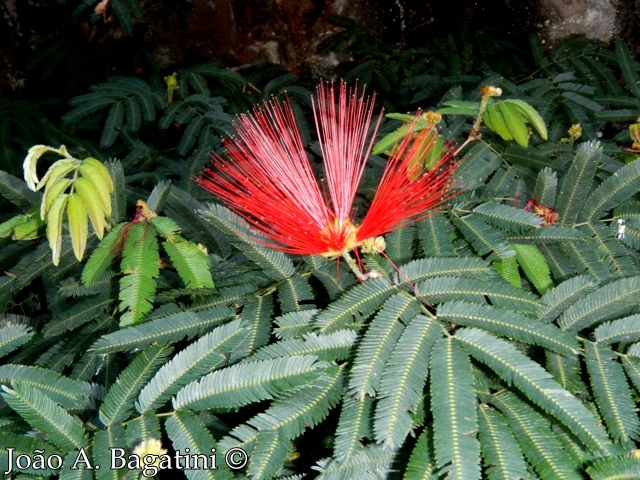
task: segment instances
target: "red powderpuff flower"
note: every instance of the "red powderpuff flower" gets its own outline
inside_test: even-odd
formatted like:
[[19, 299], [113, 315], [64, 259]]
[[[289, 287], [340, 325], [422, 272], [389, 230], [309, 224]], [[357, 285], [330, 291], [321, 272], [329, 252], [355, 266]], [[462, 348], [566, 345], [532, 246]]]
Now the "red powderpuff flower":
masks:
[[424, 158], [429, 150], [427, 143], [434, 141], [435, 136], [429, 128], [415, 132], [420, 113], [416, 114], [407, 134], [396, 146], [384, 169], [379, 185], [369, 208], [361, 223], [357, 225], [354, 216], [353, 202], [379, 125], [379, 119], [371, 133], [373, 98], [357, 97], [356, 89], [349, 89], [341, 82], [337, 93], [333, 83], [320, 85], [317, 90], [317, 101], [312, 100], [316, 127], [323, 159], [328, 196], [320, 189], [303, 146], [291, 107], [274, 99], [255, 109], [252, 114], [240, 115], [236, 125], [237, 135], [225, 141], [227, 158], [213, 155], [214, 169], [205, 170], [197, 182], [215, 195], [270, 241], [267, 246], [292, 254], [316, 254], [328, 257], [347, 256], [349, 251], [365, 245], [376, 237], [426, 217], [452, 195], [448, 193], [451, 175], [455, 167], [451, 153], [446, 152], [433, 168], [416, 173], [416, 165], [424, 165]]

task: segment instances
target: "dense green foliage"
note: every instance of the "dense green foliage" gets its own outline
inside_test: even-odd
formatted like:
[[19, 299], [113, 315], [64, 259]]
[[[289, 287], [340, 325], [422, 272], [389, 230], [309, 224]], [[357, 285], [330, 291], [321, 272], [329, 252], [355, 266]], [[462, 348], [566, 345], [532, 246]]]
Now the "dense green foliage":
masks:
[[[3, 143], [0, 162], [41, 143], [65, 143], [77, 158], [96, 157], [104, 162], [114, 183], [106, 236], [87, 235], [85, 260], [79, 263], [71, 232], [61, 223], [59, 257], [53, 259], [40, 212], [42, 195], [29, 189], [13, 167], [0, 172], [0, 193], [12, 206], [1, 220], [0, 335], [0, 469], [6, 470], [9, 446], [16, 455], [42, 449], [66, 458], [61, 472], [26, 470], [14, 478], [136, 478], [127, 470], [70, 470], [81, 450], [93, 464], [110, 465], [109, 447], [125, 448], [129, 455], [143, 440], [161, 439], [164, 449], [208, 455], [216, 448], [217, 470], [184, 470], [187, 478], [241, 478], [404, 479], [625, 478], [640, 477], [638, 395], [640, 388], [640, 160], [630, 151], [629, 127], [640, 113], [640, 68], [621, 42], [611, 48], [576, 38], [545, 52], [535, 40], [531, 44], [535, 67], [501, 63], [516, 48], [483, 42], [473, 51], [468, 39], [433, 42], [440, 47], [394, 51], [351, 29], [327, 48], [366, 52], [367, 57], [340, 75], [367, 84], [387, 110], [404, 112], [420, 107], [443, 111], [442, 136], [461, 146], [472, 130], [482, 85], [501, 87], [508, 106], [495, 109], [479, 137], [462, 151], [455, 181], [461, 192], [442, 212], [386, 236], [386, 252], [397, 271], [381, 256], [364, 256], [366, 267], [383, 275], [359, 284], [347, 267], [321, 257], [293, 257], [247, 240], [247, 224], [192, 182], [237, 114], [262, 98], [288, 93], [311, 153], [319, 150], [309, 128], [310, 80], [258, 71], [246, 77], [210, 63], [180, 69], [171, 101], [162, 78], [111, 77], [74, 97], [61, 123], [39, 119], [43, 131], [24, 136], [26, 144]], [[361, 186], [359, 205], [370, 200], [385, 159], [373, 154]], [[0, 138], [6, 139], [37, 114], [27, 102], [14, 102], [20, 123], [0, 123]], [[235, 472], [226, 466], [222, 455], [237, 446], [249, 453], [248, 466]], [[531, 198], [558, 215], [546, 218], [524, 207]], [[523, 106], [522, 101], [540, 113], [548, 135], [532, 113], [509, 121]], [[381, 137], [400, 127], [397, 115], [383, 122]], [[573, 124], [581, 124], [581, 135], [567, 133]]]

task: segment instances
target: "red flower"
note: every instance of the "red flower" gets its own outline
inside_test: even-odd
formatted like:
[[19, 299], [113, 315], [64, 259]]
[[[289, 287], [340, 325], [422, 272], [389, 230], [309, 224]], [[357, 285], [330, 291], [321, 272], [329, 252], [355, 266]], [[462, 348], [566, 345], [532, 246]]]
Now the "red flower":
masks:
[[359, 226], [353, 216], [353, 203], [378, 127], [379, 119], [370, 133], [374, 100], [369, 97], [357, 97], [355, 89], [349, 89], [341, 82], [337, 90], [332, 83], [320, 85], [317, 90], [317, 101], [313, 101], [314, 116], [322, 154], [328, 195], [320, 189], [303, 146], [290, 104], [282, 104], [275, 99], [255, 108], [252, 114], [240, 115], [236, 125], [237, 135], [224, 142], [228, 150], [227, 159], [214, 154], [213, 161], [214, 169], [205, 170], [197, 182], [213, 193], [269, 240], [268, 246], [285, 252], [297, 254], [316, 254], [332, 257], [343, 255], [375, 237], [426, 217], [451, 196], [447, 193], [451, 175], [455, 167], [450, 153], [445, 153], [433, 168], [416, 173], [416, 165], [424, 165], [424, 157], [429, 150], [424, 142], [433, 142], [435, 137], [429, 128], [416, 132], [415, 124], [421, 116], [417, 113], [409, 132], [399, 143], [388, 161], [370, 207]]

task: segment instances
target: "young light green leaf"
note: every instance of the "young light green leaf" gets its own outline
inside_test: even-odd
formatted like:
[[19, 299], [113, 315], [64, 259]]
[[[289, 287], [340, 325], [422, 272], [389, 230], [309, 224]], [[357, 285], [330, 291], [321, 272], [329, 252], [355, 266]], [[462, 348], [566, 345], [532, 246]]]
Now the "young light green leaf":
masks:
[[[23, 164], [24, 177], [27, 184], [31, 190], [36, 191], [40, 182], [37, 175], [37, 162], [41, 156], [48, 152], [63, 154], [63, 146], [58, 149], [43, 145], [35, 145], [30, 148]], [[64, 149], [64, 153], [66, 153], [66, 149]]]
[[80, 177], [75, 180], [74, 185], [75, 192], [80, 196], [92, 225], [94, 231], [99, 239], [103, 239], [105, 227], [108, 225], [105, 219], [105, 212], [102, 207], [102, 202], [97, 194], [97, 190], [93, 188], [92, 183], [87, 179], [83, 177]]
[[108, 170], [101, 162], [94, 158], [88, 157], [83, 160], [79, 168], [79, 172], [81, 176], [89, 180], [93, 185], [97, 192], [97, 197], [102, 204], [102, 208], [106, 215], [111, 215], [111, 200], [110, 195], [114, 188], [113, 182]]
[[501, 101], [496, 104], [496, 108], [498, 108], [502, 114], [505, 124], [515, 141], [521, 146], [527, 148], [529, 141], [529, 133], [523, 117], [520, 110], [516, 107], [505, 101]]
[[54, 265], [58, 265], [62, 248], [62, 226], [64, 213], [64, 209], [67, 203], [69, 195], [68, 194], [64, 194], [57, 197], [52, 204], [47, 214], [46, 221], [47, 224], [46, 233], [52, 253], [52, 260]]
[[49, 183], [46, 188], [43, 196], [40, 211], [40, 218], [45, 221], [53, 203], [72, 183], [72, 179], [68, 178], [62, 178], [53, 183]]
[[514, 99], [507, 99], [502, 101], [504, 102], [517, 107], [526, 122], [531, 124], [535, 129], [543, 140], [547, 140], [548, 136], [546, 125], [539, 113], [530, 105], [522, 100]]
[[74, 193], [69, 195], [67, 205], [67, 214], [69, 225], [69, 231], [72, 243], [74, 254], [78, 261], [81, 261], [85, 250], [88, 236], [88, 223], [87, 212], [83, 200], [79, 195]]
[[37, 189], [40, 190], [42, 187], [55, 184], [59, 180], [69, 174], [79, 166], [79, 161], [74, 158], [65, 158], [55, 162], [55, 163], [51, 165], [38, 185]]
[[126, 274], [120, 279], [120, 302], [119, 309], [122, 314], [119, 321], [121, 327], [139, 323], [152, 308], [156, 289], [156, 278], [159, 274], [159, 263], [158, 242], [152, 228], [148, 228], [146, 222], [138, 222], [131, 225], [127, 232], [127, 236], [122, 254], [121, 270]]
[[180, 277], [183, 281], [186, 287], [195, 289], [202, 288], [214, 288], [214, 283], [209, 269], [211, 265], [209, 258], [199, 246], [175, 234], [173, 241], [163, 242], [163, 247], [169, 256], [172, 264], [176, 269]]
[[541, 295], [547, 292], [553, 285], [549, 267], [544, 257], [536, 245], [530, 244], [515, 244], [510, 244], [516, 252], [516, 259], [527, 277], [533, 284], [536, 289]]
[[499, 104], [494, 103], [494, 104], [489, 105], [482, 116], [482, 118], [487, 127], [499, 135], [502, 139], [509, 141], [514, 139], [509, 129], [503, 116], [502, 112], [498, 106]]

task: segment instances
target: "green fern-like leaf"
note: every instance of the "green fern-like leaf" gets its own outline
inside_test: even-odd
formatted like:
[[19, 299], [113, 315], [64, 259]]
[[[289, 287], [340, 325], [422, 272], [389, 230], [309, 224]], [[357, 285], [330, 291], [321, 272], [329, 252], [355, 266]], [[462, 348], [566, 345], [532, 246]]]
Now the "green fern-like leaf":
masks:
[[192, 338], [202, 334], [229, 319], [235, 317], [234, 309], [227, 307], [214, 307], [197, 313], [191, 312], [178, 312], [151, 321], [147, 323], [126, 328], [103, 336], [94, 343], [90, 350], [93, 354], [100, 355], [120, 351], [127, 351], [143, 347], [155, 343], [161, 344], [178, 342], [184, 338]]
[[259, 348], [267, 344], [272, 332], [273, 298], [270, 296], [257, 296], [249, 299], [243, 308], [242, 314], [242, 318], [247, 334], [242, 344], [235, 349], [231, 354], [230, 361], [233, 362], [237, 360], [248, 356]]
[[550, 352], [546, 352], [546, 359], [545, 366], [548, 372], [567, 390], [579, 396], [583, 392], [589, 390], [582, 379], [583, 369], [578, 357], [575, 356], [569, 357]]
[[613, 439], [618, 442], [626, 444], [633, 440], [637, 440], [640, 434], [640, 423], [630, 388], [626, 381], [622, 367], [618, 362], [615, 353], [606, 346], [601, 346], [597, 343], [585, 342], [585, 360], [592, 390], [601, 415]]
[[455, 255], [452, 239], [453, 227], [444, 214], [437, 213], [428, 217], [417, 224], [418, 236], [422, 250], [427, 257], [454, 257]]
[[[164, 180], [157, 183], [149, 195], [146, 202], [149, 209], [153, 212], [160, 212], [164, 207], [168, 198], [172, 185], [170, 180]], [[152, 223], [161, 236], [171, 241], [171, 234], [169, 233], [166, 234], [161, 231], [161, 225], [163, 222], [169, 224], [173, 227], [175, 224], [165, 217], [156, 216], [150, 219], [150, 223]], [[178, 231], [179, 227], [176, 226], [170, 229], [172, 233]]]
[[637, 63], [633, 60], [628, 47], [623, 40], [618, 39], [615, 43], [616, 56], [627, 87], [636, 98], [640, 98], [640, 76], [638, 73]]
[[574, 269], [580, 273], [587, 273], [594, 277], [599, 283], [605, 283], [611, 275], [610, 271], [600, 257], [598, 250], [598, 242], [593, 238], [579, 244], [572, 242], [568, 242], [562, 245], [561, 249], [569, 260], [573, 263]]
[[206, 119], [200, 115], [194, 115], [187, 125], [177, 147], [177, 153], [183, 156], [188, 155], [191, 150], [196, 143], [201, 132], [206, 127], [207, 123]]
[[159, 273], [158, 243], [153, 231], [149, 229], [143, 221], [130, 225], [122, 255], [121, 269], [125, 274], [120, 280], [119, 310], [123, 312], [120, 318], [120, 327], [133, 325], [142, 321], [144, 315], [151, 310], [156, 288], [156, 283], [155, 279]]
[[508, 146], [503, 152], [502, 157], [515, 164], [520, 165], [537, 170], [541, 170], [545, 168], [549, 168], [555, 170], [561, 170], [566, 169], [566, 166], [552, 159], [550, 159], [548, 155], [536, 148], [528, 148], [526, 149], [515, 145], [513, 146]]
[[507, 342], [478, 329], [462, 329], [457, 332], [455, 338], [460, 341], [468, 352], [475, 358], [488, 366], [506, 382], [514, 385], [529, 399], [569, 428], [585, 445], [596, 451], [603, 451], [609, 448], [610, 442], [606, 433], [594, 416], [586, 407], [568, 392], [561, 387], [544, 369], [517, 350], [514, 346]]
[[526, 276], [540, 294], [546, 293], [553, 285], [549, 267], [544, 257], [535, 245], [517, 244], [515, 243], [510, 245], [516, 250], [516, 258], [518, 263], [524, 272]]
[[0, 171], [0, 195], [9, 200], [22, 210], [27, 210], [41, 204], [42, 198], [42, 193], [39, 191], [32, 191], [24, 181], [4, 171]]
[[[63, 122], [70, 124], [78, 124], [86, 117], [101, 110], [109, 108], [109, 113], [106, 120], [101, 139], [101, 146], [110, 147], [117, 138], [119, 130], [135, 131], [134, 128], [140, 124], [138, 117], [130, 114], [126, 117], [127, 121], [131, 120], [133, 123], [124, 125], [125, 115], [125, 102], [136, 102], [144, 120], [150, 122], [154, 120], [156, 115], [156, 106], [160, 101], [149, 85], [143, 80], [133, 77], [112, 77], [108, 82], [91, 86], [92, 93], [76, 96], [69, 102], [76, 108], [64, 115]], [[112, 6], [114, 10], [121, 6], [125, 0], [117, 0]]]
[[430, 429], [425, 429], [419, 437], [412, 451], [408, 462], [403, 480], [436, 480], [438, 476], [432, 445], [432, 437]]
[[142, 113], [140, 105], [134, 98], [128, 97], [124, 99], [123, 104], [125, 110], [126, 124], [126, 130], [132, 132], [137, 132], [140, 128], [142, 124]]
[[517, 261], [515, 257], [510, 257], [508, 258], [502, 259], [493, 263], [494, 267], [499, 274], [513, 286], [516, 288], [521, 288], [521, 278]]
[[573, 458], [564, 448], [563, 444], [550, 428], [546, 419], [511, 392], [503, 392], [494, 396], [490, 403], [505, 415], [522, 452], [534, 467], [540, 478], [560, 478], [570, 480], [579, 480], [583, 477], [578, 472], [577, 459]]
[[564, 310], [595, 290], [597, 286], [592, 277], [585, 275], [580, 275], [567, 280], [563, 282], [547, 292], [541, 299], [542, 304], [544, 305], [539, 318], [542, 322], [551, 322], [558, 318]]
[[85, 352], [88, 347], [92, 344], [99, 335], [113, 326], [113, 319], [105, 313], [100, 313], [98, 316], [81, 328], [75, 331], [73, 335], [66, 335], [40, 356], [36, 363], [40, 365], [45, 365], [55, 371], [62, 372], [65, 368], [74, 363], [78, 356]]
[[320, 328], [320, 332], [327, 333], [344, 328], [348, 328], [355, 323], [359, 323], [373, 313], [393, 292], [393, 288], [385, 279], [371, 279], [363, 283], [352, 288], [338, 300], [332, 303], [316, 317], [315, 324]]
[[458, 301], [444, 303], [437, 308], [438, 319], [458, 325], [479, 328], [514, 340], [533, 345], [542, 346], [557, 353], [568, 356], [575, 356], [579, 350], [579, 344], [573, 336], [552, 325], [533, 321], [529, 318], [516, 312], [504, 309], [500, 309], [487, 305]]
[[480, 447], [477, 437], [478, 424], [477, 411], [477, 402], [470, 360], [464, 350], [449, 338], [444, 338], [437, 341], [430, 352], [429, 368], [431, 372], [430, 389], [430, 404], [433, 416], [435, 458], [439, 467], [445, 467], [449, 478], [460, 480], [467, 479], [480, 479]]
[[255, 241], [257, 237], [257, 233], [251, 231], [246, 223], [239, 217], [229, 210], [219, 205], [208, 204], [207, 208], [199, 211], [200, 214], [229, 236], [229, 240], [252, 260], [258, 265], [262, 267], [267, 274], [276, 280], [280, 280], [290, 277], [294, 271], [294, 266], [290, 259], [282, 252], [266, 247]]
[[283, 465], [292, 448], [291, 444], [283, 440], [280, 436], [279, 432], [275, 430], [265, 430], [257, 433], [248, 469], [248, 473], [254, 478], [274, 478]]
[[134, 445], [145, 439], [161, 438], [161, 431], [159, 419], [154, 413], [148, 413], [127, 421], [126, 428], [126, 445]]
[[600, 224], [589, 224], [581, 227], [591, 238], [589, 242], [594, 244], [594, 249], [601, 258], [601, 262], [605, 264], [611, 274], [619, 278], [634, 276], [640, 274], [640, 269], [638, 260], [632, 257], [634, 256], [615, 235], [613, 231], [605, 226]]
[[186, 240], [176, 234], [171, 241], [166, 241], [162, 243], [164, 249], [168, 254], [173, 265], [187, 288], [214, 288], [214, 283], [210, 271], [210, 262], [208, 256], [195, 244]]
[[501, 236], [498, 231], [480, 219], [473, 215], [467, 215], [463, 217], [456, 215], [452, 218], [453, 223], [458, 227], [466, 239], [481, 257], [489, 253], [493, 253], [502, 259], [512, 257], [515, 253]]
[[424, 386], [427, 378], [427, 371], [425, 367], [432, 347], [442, 334], [442, 328], [431, 319], [422, 315], [416, 315], [409, 323], [394, 347], [393, 351], [383, 370], [380, 382], [374, 420], [374, 433], [377, 442], [385, 444], [397, 449], [403, 444], [413, 425], [412, 413], [416, 412], [422, 398]]
[[575, 222], [591, 189], [594, 176], [599, 164], [601, 157], [601, 148], [599, 142], [587, 142], [580, 145], [572, 162], [569, 170], [562, 182], [556, 205], [558, 216], [558, 221], [561, 225], [565, 225], [569, 226]]
[[34, 428], [46, 436], [47, 440], [66, 452], [85, 446], [87, 442], [85, 435], [85, 430], [79, 421], [40, 390], [30, 385], [18, 383], [11, 388], [3, 386], [0, 394], [11, 408], [15, 411], [28, 423]]
[[281, 307], [282, 312], [286, 313], [307, 308], [313, 306], [302, 303], [304, 302], [314, 300], [314, 296], [310, 286], [306, 279], [300, 276], [295, 276], [286, 279], [278, 284], [278, 297]]
[[[69, 453], [63, 460], [63, 468], [59, 472], [59, 480], [94, 480], [93, 469], [85, 468], [87, 464], [83, 463], [86, 459], [90, 464], [91, 460], [91, 453], [90, 449], [83, 449], [85, 450], [80, 450]], [[76, 460], [79, 460], [76, 470], [70, 470]], [[87, 456], [86, 457], [82, 455], [83, 453]]]
[[135, 401], [144, 385], [149, 381], [171, 353], [172, 349], [162, 345], [153, 345], [142, 351], [121, 373], [118, 377], [118, 381], [111, 387], [105, 396], [99, 411], [99, 416], [104, 425], [109, 426], [126, 419], [133, 410]]
[[106, 163], [109, 174], [112, 179], [114, 185], [114, 189], [111, 195], [111, 216], [115, 223], [122, 221], [126, 215], [126, 182], [122, 163], [118, 160], [111, 160]]
[[348, 478], [359, 479], [382, 479], [386, 478], [392, 469], [392, 464], [395, 454], [393, 449], [380, 445], [372, 444], [360, 450], [354, 455], [343, 462], [339, 463], [334, 460], [328, 459], [320, 461], [313, 469], [320, 472], [317, 480], [343, 480]]
[[19, 323], [8, 323], [0, 329], [0, 357], [4, 356], [28, 342], [33, 337], [34, 333], [29, 326]]
[[[40, 438], [35, 438], [14, 434], [8, 431], [4, 431], [0, 442], [0, 468], [2, 468], [2, 473], [8, 472], [10, 468], [9, 463], [9, 449], [15, 449], [11, 451], [14, 459], [21, 455], [25, 455], [32, 458], [32, 463], [35, 449], [44, 449], [47, 455], [61, 455], [60, 450], [53, 445]], [[23, 478], [28, 475], [39, 476], [50, 476], [58, 473], [45, 465], [42, 469], [38, 468], [34, 469], [32, 464], [25, 468], [15, 469], [14, 473], [17, 475], [23, 474]], [[6, 478], [12, 478], [11, 476]]]
[[640, 293], [640, 277], [632, 277], [615, 281], [599, 288], [565, 310], [558, 322], [561, 328], [570, 332], [577, 332], [592, 325], [630, 313], [637, 305], [637, 300]]
[[[216, 454], [217, 447], [216, 443], [200, 418], [188, 411], [176, 411], [166, 419], [164, 424], [168, 435], [176, 451], [203, 455], [207, 458]], [[208, 479], [223, 480], [230, 480], [234, 478], [224, 462], [216, 462], [215, 469], [203, 469], [191, 464], [187, 465], [184, 461], [181, 466], [184, 470], [187, 478], [194, 480]]]
[[66, 331], [73, 330], [84, 324], [93, 320], [101, 314], [107, 311], [114, 303], [112, 298], [103, 293], [83, 300], [74, 304], [73, 306], [61, 312], [52, 319], [46, 326], [42, 332], [47, 336], [53, 336], [61, 334]]
[[356, 331], [344, 329], [328, 334], [323, 334], [319, 335], [314, 332], [305, 333], [302, 337], [302, 339], [294, 338], [287, 339], [267, 345], [258, 350], [252, 358], [258, 360], [281, 357], [292, 355], [315, 355], [321, 360], [328, 361], [343, 360], [348, 359], [353, 346], [357, 339]]
[[108, 269], [117, 252], [116, 243], [123, 240], [119, 237], [126, 224], [122, 223], [117, 226], [106, 235], [98, 245], [89, 258], [82, 272], [82, 283], [85, 285], [90, 285]]
[[380, 310], [372, 320], [366, 332], [359, 342], [358, 349], [351, 371], [348, 389], [351, 394], [362, 400], [367, 395], [375, 397], [384, 367], [392, 353], [394, 347], [409, 321], [419, 313], [419, 305], [408, 296], [397, 294], [388, 299]]
[[535, 199], [542, 205], [553, 207], [555, 204], [558, 179], [556, 172], [548, 167], [546, 167], [538, 172], [533, 197]]
[[640, 341], [640, 315], [637, 314], [617, 319], [613, 321], [607, 322], [597, 327], [594, 331], [594, 338], [600, 345], [621, 342], [635, 342]]
[[274, 331], [275, 335], [279, 338], [283, 339], [300, 337], [305, 333], [312, 331], [312, 322], [320, 310], [311, 309], [297, 312], [292, 312], [278, 317], [274, 320], [277, 326]]
[[461, 188], [478, 186], [485, 182], [490, 175], [500, 166], [502, 162], [499, 156], [494, 153], [488, 144], [482, 142], [473, 146], [465, 156], [457, 169], [454, 176], [456, 184], [460, 185]]
[[484, 187], [485, 196], [494, 197], [499, 197], [507, 192], [511, 195], [516, 195], [517, 190], [512, 189], [518, 185], [519, 181], [517, 169], [513, 166], [502, 166], [497, 169]]
[[411, 253], [413, 241], [415, 237], [415, 230], [413, 224], [388, 233], [385, 237], [386, 242], [385, 253], [396, 265], [403, 264], [412, 259]]
[[481, 444], [483, 460], [486, 470], [487, 479], [493, 480], [530, 479], [525, 460], [514, 435], [503, 415], [489, 406], [485, 406], [478, 409], [479, 431], [479, 437]]
[[0, 365], [0, 383], [7, 385], [11, 385], [22, 384], [26, 386], [36, 388], [48, 397], [63, 407], [69, 409], [74, 409], [86, 404], [86, 399], [87, 393], [86, 384], [63, 376], [59, 373], [52, 370], [36, 366], [11, 364]]
[[430, 258], [418, 259], [408, 263], [400, 267], [400, 278], [404, 281], [408, 281], [414, 284], [423, 280], [436, 277], [466, 277], [487, 281], [490, 277], [495, 277], [495, 273], [487, 263], [476, 257], [464, 257], [460, 258]]
[[194, 409], [230, 410], [255, 402], [272, 398], [293, 387], [309, 382], [320, 374], [325, 364], [317, 362], [315, 356], [291, 356], [288, 357], [236, 364], [213, 372], [203, 377], [198, 381], [192, 382], [179, 391], [174, 398], [173, 403], [176, 410], [187, 408]]
[[496, 202], [487, 202], [481, 204], [473, 210], [475, 214], [488, 223], [497, 227], [503, 230], [518, 233], [542, 226], [542, 218], [533, 213]]
[[125, 478], [128, 468], [114, 468], [113, 455], [120, 453], [124, 456], [127, 453], [116, 449], [123, 449], [125, 438], [125, 433], [124, 429], [120, 423], [112, 424], [108, 429], [97, 431], [93, 437], [93, 442], [91, 450], [94, 465], [109, 465], [113, 468], [103, 468], [94, 470], [95, 480], [120, 480]]
[[[636, 389], [640, 389], [640, 358], [633, 356], [627, 356], [623, 358], [623, 366], [627, 375], [632, 383]], [[638, 345], [637, 343], [633, 345]]]
[[88, 286], [83, 285], [79, 279], [72, 277], [68, 277], [60, 280], [59, 285], [58, 292], [61, 296], [66, 298], [79, 297], [86, 297], [102, 293], [112, 285], [112, 280], [115, 275], [115, 272], [106, 272]]
[[100, 146], [104, 148], [111, 146], [115, 142], [118, 135], [124, 119], [124, 114], [125, 108], [123, 102], [118, 102], [113, 104], [109, 111], [102, 134], [100, 141]]
[[637, 159], [616, 171], [597, 187], [585, 201], [582, 210], [582, 217], [586, 222], [591, 222], [601, 218], [608, 213], [608, 211], [622, 203], [640, 190], [640, 159]]
[[540, 305], [533, 295], [523, 290], [516, 289], [497, 275], [491, 282], [487, 282], [472, 278], [448, 277], [438, 277], [426, 280], [418, 284], [418, 290], [424, 294], [429, 302], [440, 303], [448, 301], [461, 300], [482, 304], [486, 304], [486, 295], [494, 305], [498, 307], [526, 313], [535, 314], [540, 310]]
[[283, 439], [292, 440], [304, 432], [306, 428], [312, 428], [321, 422], [338, 402], [342, 394], [342, 383], [343, 377], [341, 367], [333, 366], [328, 369], [321, 375], [310, 383], [286, 392], [273, 402], [270, 408], [250, 419], [247, 423], [259, 431], [268, 430], [277, 430]]
[[356, 282], [351, 272], [344, 268], [340, 268], [340, 264], [334, 261], [331, 261], [319, 255], [310, 255], [304, 257], [304, 262], [312, 268], [311, 273], [319, 280], [320, 280], [327, 291], [330, 299], [335, 300], [345, 290]]
[[171, 361], [161, 367], [140, 392], [136, 405], [136, 410], [143, 414], [161, 406], [175, 394], [179, 389], [193, 380], [219, 367], [225, 363], [228, 354], [233, 351], [246, 336], [246, 330], [242, 328], [240, 320], [236, 320], [216, 328], [193, 343], [175, 355]]
[[111, 5], [117, 18], [125, 32], [129, 34], [133, 33], [134, 23], [134, 17], [141, 17], [143, 14], [142, 6], [138, 0], [115, 0]]
[[515, 235], [509, 234], [504, 235], [504, 239], [510, 242], [517, 243], [534, 243], [538, 244], [543, 243], [574, 242], [579, 243], [588, 238], [584, 231], [572, 228], [559, 226], [545, 226], [545, 227]]
[[631, 479], [640, 477], [640, 463], [637, 458], [630, 456], [623, 457], [619, 456], [617, 457], [609, 457], [598, 460], [588, 467], [586, 471], [592, 480], [604, 480]]
[[368, 396], [360, 399], [346, 392], [342, 400], [339, 421], [335, 432], [334, 451], [333, 459], [340, 463], [356, 454], [362, 447], [362, 439], [367, 438], [371, 436], [371, 428], [370, 421], [373, 410], [373, 398]]

